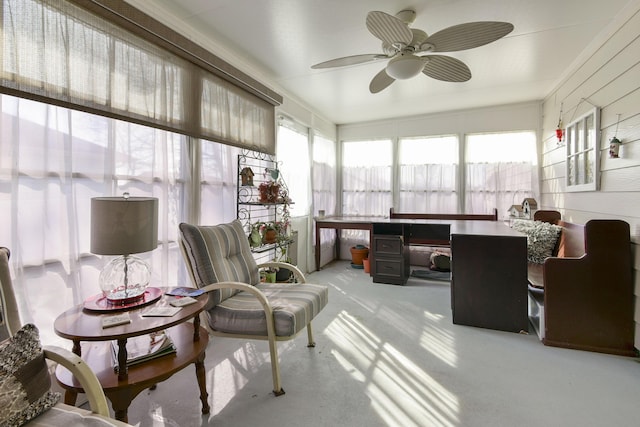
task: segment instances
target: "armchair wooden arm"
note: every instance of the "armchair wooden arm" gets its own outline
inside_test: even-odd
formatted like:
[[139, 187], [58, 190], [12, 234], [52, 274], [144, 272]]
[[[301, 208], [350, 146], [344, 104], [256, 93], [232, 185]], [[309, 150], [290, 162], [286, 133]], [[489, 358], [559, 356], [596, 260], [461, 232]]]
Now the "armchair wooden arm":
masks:
[[93, 413], [109, 418], [110, 416], [109, 409], [105, 395], [101, 386], [95, 374], [81, 358], [72, 352], [56, 346], [44, 346], [43, 349], [45, 357], [63, 366], [69, 370], [81, 384], [89, 401], [90, 408]]

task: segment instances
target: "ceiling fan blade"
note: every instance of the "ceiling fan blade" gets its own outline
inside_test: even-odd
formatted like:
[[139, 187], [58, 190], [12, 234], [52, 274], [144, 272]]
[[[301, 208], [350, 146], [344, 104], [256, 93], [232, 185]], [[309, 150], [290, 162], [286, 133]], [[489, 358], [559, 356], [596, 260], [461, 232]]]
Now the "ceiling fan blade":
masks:
[[393, 83], [395, 79], [386, 73], [386, 69], [382, 69], [372, 80], [369, 87], [371, 93], [377, 93], [383, 90]]
[[453, 57], [438, 55], [427, 55], [422, 57], [427, 59], [427, 62], [422, 72], [426, 75], [432, 78], [443, 81], [452, 82], [463, 82], [468, 81], [471, 77], [471, 73], [468, 67], [461, 61]]
[[511, 23], [491, 21], [482, 21], [465, 23], [446, 28], [432, 35], [426, 39], [424, 43], [433, 46], [431, 51], [436, 52], [451, 52], [469, 49], [481, 46], [497, 40], [503, 37], [513, 31], [514, 27]]
[[366, 20], [366, 25], [369, 31], [376, 37], [384, 42], [393, 45], [397, 43], [401, 43], [407, 45], [412, 41], [413, 33], [404, 22], [397, 18], [384, 12], [378, 11], [373, 11], [368, 13]]
[[388, 59], [388, 56], [380, 54], [363, 54], [359, 55], [355, 55], [339, 58], [334, 59], [319, 63], [311, 66], [312, 69], [331, 68], [335, 67], [339, 67], [358, 64], [371, 61], [382, 59]]

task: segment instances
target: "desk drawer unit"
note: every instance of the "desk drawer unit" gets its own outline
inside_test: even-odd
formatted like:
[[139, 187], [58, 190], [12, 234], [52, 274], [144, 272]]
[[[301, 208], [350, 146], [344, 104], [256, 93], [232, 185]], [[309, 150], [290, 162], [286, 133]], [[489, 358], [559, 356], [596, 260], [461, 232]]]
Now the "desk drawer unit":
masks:
[[374, 235], [374, 248], [376, 255], [381, 256], [401, 257], [403, 252], [403, 246], [404, 248], [403, 240], [401, 236], [380, 236]]
[[408, 257], [403, 236], [383, 235], [373, 235], [373, 242], [374, 261], [373, 272], [373, 281], [377, 283], [398, 284], [405, 284], [408, 277], [409, 263]]

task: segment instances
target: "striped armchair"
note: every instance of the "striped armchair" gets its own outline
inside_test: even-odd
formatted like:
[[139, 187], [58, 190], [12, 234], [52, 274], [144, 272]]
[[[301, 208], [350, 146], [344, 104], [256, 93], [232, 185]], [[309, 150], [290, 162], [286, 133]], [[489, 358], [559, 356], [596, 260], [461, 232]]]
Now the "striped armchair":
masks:
[[[301, 271], [293, 265], [279, 262], [270, 262], [258, 265], [252, 255], [247, 236], [240, 222], [236, 219], [231, 223], [213, 226], [198, 226], [185, 223], [180, 224], [180, 244], [186, 265], [194, 285], [210, 293], [209, 302], [206, 310], [207, 322], [212, 335], [227, 336], [248, 339], [269, 340], [274, 392], [277, 397], [285, 393], [281, 385], [276, 342], [294, 338], [303, 328], [307, 329], [309, 347], [315, 346], [310, 322], [328, 304], [328, 287], [306, 283]], [[259, 268], [270, 267], [285, 267], [294, 272], [296, 283], [260, 283]]]

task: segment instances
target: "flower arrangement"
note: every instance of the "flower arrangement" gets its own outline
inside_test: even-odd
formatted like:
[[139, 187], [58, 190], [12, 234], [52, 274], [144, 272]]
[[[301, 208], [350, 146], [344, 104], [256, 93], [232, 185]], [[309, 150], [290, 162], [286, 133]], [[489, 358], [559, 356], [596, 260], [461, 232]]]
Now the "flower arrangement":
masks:
[[273, 181], [265, 181], [260, 184], [258, 188], [259, 192], [259, 198], [261, 203], [275, 203], [279, 201], [280, 193], [280, 186], [277, 182]]

